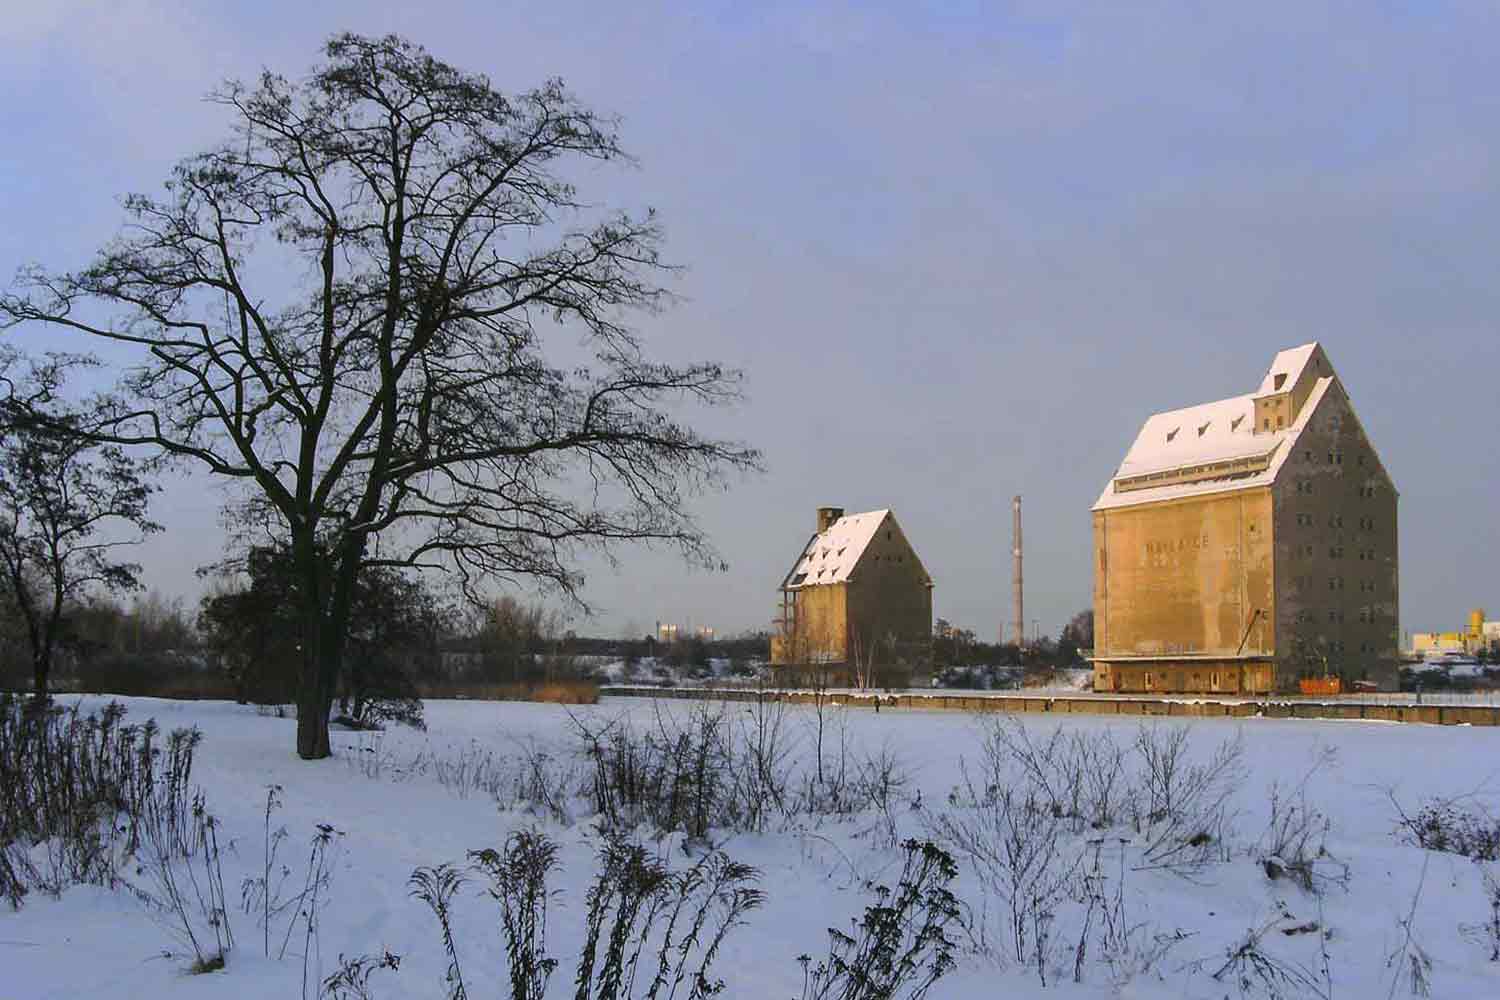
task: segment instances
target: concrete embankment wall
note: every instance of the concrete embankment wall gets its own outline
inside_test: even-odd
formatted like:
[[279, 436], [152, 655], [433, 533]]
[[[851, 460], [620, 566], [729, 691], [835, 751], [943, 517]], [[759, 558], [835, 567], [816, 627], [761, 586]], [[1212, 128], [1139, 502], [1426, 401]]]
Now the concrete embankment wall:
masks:
[[923, 693], [823, 692], [780, 690], [661, 688], [645, 686], [605, 686], [600, 689], [601, 696], [730, 701], [772, 700], [795, 704], [815, 704], [821, 696], [824, 704], [875, 709], [878, 701], [880, 710], [948, 710], [978, 712], [1076, 714], [1197, 718], [1246, 717], [1365, 720], [1453, 725], [1500, 726], [1500, 705], [1394, 705], [1360, 701], [1355, 697], [1331, 699], [1183, 699], [1087, 695]]

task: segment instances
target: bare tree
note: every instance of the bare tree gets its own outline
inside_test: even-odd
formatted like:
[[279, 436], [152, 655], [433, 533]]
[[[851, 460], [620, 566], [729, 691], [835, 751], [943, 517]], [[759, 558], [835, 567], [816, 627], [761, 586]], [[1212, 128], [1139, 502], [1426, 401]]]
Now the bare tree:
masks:
[[873, 629], [866, 630], [850, 629], [848, 658], [851, 669], [851, 681], [858, 690], [868, 690], [873, 684], [875, 667], [879, 648], [883, 643], [874, 637]]
[[[328, 755], [327, 718], [345, 645], [350, 601], [359, 570], [369, 564], [456, 570], [472, 592], [494, 579], [541, 581], [577, 598], [577, 550], [633, 541], [669, 544], [705, 567], [719, 564], [685, 504], [691, 494], [759, 464], [754, 450], [702, 436], [674, 416], [683, 401], [716, 404], [736, 399], [740, 376], [711, 363], [671, 366], [647, 361], [627, 318], [668, 304], [655, 215], [593, 217], [569, 179], [581, 163], [625, 159], [612, 121], [584, 107], [557, 81], [511, 96], [402, 40], [339, 35], [326, 43], [325, 62], [299, 83], [266, 71], [255, 84], [229, 83], [212, 96], [235, 121], [230, 142], [180, 163], [161, 197], [129, 197], [130, 227], [84, 271], [55, 275], [32, 268], [0, 302], [0, 322], [64, 327], [141, 348], [142, 359], [125, 380], [133, 405], [102, 416], [93, 429], [99, 440], [156, 447], [245, 486], [249, 513], [292, 546], [302, 584], [297, 750], [306, 759]], [[566, 361], [543, 350], [550, 334], [568, 342]]]
[[23, 626], [30, 658], [34, 697], [45, 701], [54, 659], [68, 614], [92, 588], [112, 592], [139, 589], [139, 566], [114, 559], [114, 550], [160, 528], [147, 518], [148, 498], [155, 488], [142, 477], [142, 469], [117, 446], [99, 444], [75, 432], [85, 417], [59, 398], [67, 370], [86, 360], [55, 355], [41, 362], [29, 362], [10, 351], [0, 358], [0, 380], [7, 390], [0, 423], [0, 575]]

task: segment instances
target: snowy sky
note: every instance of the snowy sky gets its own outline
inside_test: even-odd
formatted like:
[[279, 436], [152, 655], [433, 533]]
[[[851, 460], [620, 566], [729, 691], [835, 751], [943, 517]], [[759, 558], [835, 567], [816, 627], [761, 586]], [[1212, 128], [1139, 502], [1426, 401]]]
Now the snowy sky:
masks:
[[[685, 573], [671, 556], [628, 552], [619, 572], [593, 567], [586, 595], [601, 612], [580, 630], [610, 632], [663, 619], [740, 630], [769, 620], [776, 585], [812, 530], [816, 505], [893, 509], [935, 580], [935, 613], [992, 637], [1009, 611], [1009, 497], [1025, 495], [1028, 615], [1049, 633], [1090, 600], [1089, 507], [1149, 412], [1252, 391], [1277, 349], [1321, 339], [1401, 492], [1402, 619], [1405, 629], [1455, 628], [1474, 604], [1500, 615], [1495, 507], [1500, 232], [1500, 77], [1493, 70], [1500, 11], [1492, 2], [1052, 3], [641, 3], [453, 4], [0, 0], [0, 276], [29, 261], [76, 267], [118, 228], [120, 194], [156, 188], [175, 160], [224, 136], [222, 112], [198, 99], [219, 80], [269, 67], [295, 75], [314, 63], [321, 39], [338, 30], [404, 33], [441, 57], [517, 90], [559, 74], [591, 105], [620, 114], [640, 171], [599, 174], [586, 193], [601, 201], [662, 211], [685, 302], [645, 330], [659, 357], [720, 359], [748, 371], [749, 402], [705, 425], [763, 448], [769, 473], [698, 505], [702, 520], [731, 566], [728, 574]], [[194, 568], [220, 555], [219, 495], [197, 480], [174, 483], [155, 512], [171, 529], [141, 553], [153, 587], [196, 599]]]

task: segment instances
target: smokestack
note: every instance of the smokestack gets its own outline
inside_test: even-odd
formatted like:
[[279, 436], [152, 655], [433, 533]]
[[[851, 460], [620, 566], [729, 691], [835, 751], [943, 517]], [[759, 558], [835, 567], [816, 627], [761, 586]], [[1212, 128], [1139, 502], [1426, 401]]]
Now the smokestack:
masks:
[[1025, 624], [1023, 600], [1023, 563], [1021, 507], [1021, 496], [1017, 495], [1013, 499], [1013, 614], [1015, 640], [1018, 646], [1025, 646]]

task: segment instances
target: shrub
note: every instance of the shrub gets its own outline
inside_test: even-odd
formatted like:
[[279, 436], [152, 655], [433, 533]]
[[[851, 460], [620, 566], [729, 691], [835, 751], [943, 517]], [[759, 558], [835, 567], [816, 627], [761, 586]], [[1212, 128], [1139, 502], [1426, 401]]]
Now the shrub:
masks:
[[1307, 803], [1304, 792], [1294, 796], [1284, 795], [1278, 785], [1273, 784], [1270, 793], [1270, 807], [1268, 825], [1259, 843], [1261, 865], [1270, 879], [1289, 878], [1306, 891], [1317, 893], [1328, 883], [1347, 884], [1349, 870], [1330, 856], [1324, 843], [1331, 824], [1327, 816]]
[[157, 914], [170, 934], [192, 953], [191, 972], [200, 973], [223, 969], [234, 942], [223, 881], [217, 819], [207, 812], [201, 793], [193, 798], [190, 830], [178, 829], [175, 817], [148, 807], [141, 827], [144, 833], [137, 856], [135, 894]]
[[826, 710], [819, 706], [815, 765], [798, 770], [791, 764], [793, 746], [779, 702], [761, 697], [734, 723], [723, 705], [697, 704], [681, 719], [659, 709], [654, 728], [641, 732], [619, 721], [599, 725], [578, 717], [573, 720], [591, 770], [585, 791], [591, 807], [613, 829], [628, 829], [645, 822], [663, 832], [681, 830], [691, 838], [703, 838], [714, 828], [763, 832], [774, 819], [789, 821], [805, 816], [852, 816], [874, 812], [877, 832], [895, 841], [894, 809], [907, 781], [899, 760], [886, 749], [869, 756], [852, 753], [841, 727], [836, 733], [836, 750], [825, 754]]
[[1392, 796], [1392, 803], [1397, 813], [1398, 825], [1408, 842], [1427, 850], [1456, 854], [1477, 861], [1500, 861], [1500, 822], [1474, 807], [1467, 807], [1452, 799], [1434, 799], [1427, 802], [1413, 815], [1408, 815]]
[[948, 934], [949, 927], [960, 922], [959, 904], [947, 887], [958, 871], [952, 857], [934, 843], [909, 840], [903, 844], [905, 863], [895, 889], [882, 885], [869, 886], [875, 897], [860, 919], [852, 921], [851, 933], [830, 927], [830, 955], [814, 967], [808, 954], [798, 957], [804, 971], [803, 1000], [920, 1000], [955, 964], [956, 944]]
[[[1058, 726], [1046, 738], [1036, 738], [1020, 719], [985, 718], [986, 733], [977, 769], [961, 764], [962, 781], [950, 797], [950, 809], [926, 816], [929, 834], [973, 865], [986, 897], [998, 900], [1004, 950], [1016, 962], [1033, 965], [1044, 985], [1058, 956], [1050, 954], [1059, 918], [1074, 903], [1078, 937], [1071, 953], [1074, 979], [1082, 981], [1085, 955], [1095, 946], [1119, 978], [1147, 970], [1183, 938], [1173, 934], [1150, 936], [1124, 919], [1124, 871], [1160, 868], [1191, 878], [1204, 866], [1227, 857], [1228, 797], [1242, 774], [1239, 738], [1223, 741], [1206, 759], [1192, 754], [1186, 727], [1142, 725], [1130, 743], [1117, 742], [1110, 731], [1088, 733]], [[1112, 892], [1100, 859], [1105, 841], [1118, 846], [1121, 872]], [[973, 928], [980, 951], [992, 950], [986, 919]]]
[[547, 983], [558, 962], [547, 954], [546, 936], [549, 895], [547, 879], [556, 866], [557, 845], [542, 834], [524, 831], [511, 834], [502, 853], [491, 850], [472, 852], [469, 858], [490, 877], [490, 896], [499, 903], [513, 1000], [543, 1000]]
[[[613, 839], [601, 849], [598, 872], [585, 898], [584, 941], [573, 977], [578, 1000], [662, 1000], [682, 994], [689, 1000], [702, 1000], [722, 992], [726, 983], [713, 977], [713, 967], [724, 939], [764, 897], [755, 884], [759, 873], [715, 850], [687, 870], [673, 872], [639, 845]], [[471, 852], [472, 865], [488, 877], [491, 897], [500, 905], [502, 929], [506, 939], [512, 1000], [538, 1000], [557, 963], [546, 954], [547, 878], [555, 867], [555, 846], [543, 834], [529, 833], [510, 837], [503, 851]], [[468, 995], [457, 947], [450, 901], [465, 883], [465, 872], [448, 865], [415, 870], [410, 881], [412, 894], [427, 904], [437, 918], [449, 964], [446, 977], [448, 1000], [466, 1000]]]
[[[78, 707], [44, 706], [0, 693], [0, 895], [17, 908], [30, 889], [43, 888], [54, 893], [75, 882], [114, 886], [123, 859], [153, 835], [180, 857], [192, 844], [196, 817], [190, 783], [194, 753], [201, 737], [196, 730], [176, 730], [163, 742], [153, 720], [141, 726], [124, 725], [125, 708], [112, 702], [96, 714], [83, 715]], [[46, 844], [47, 862], [43, 871], [30, 861], [30, 848]]]

